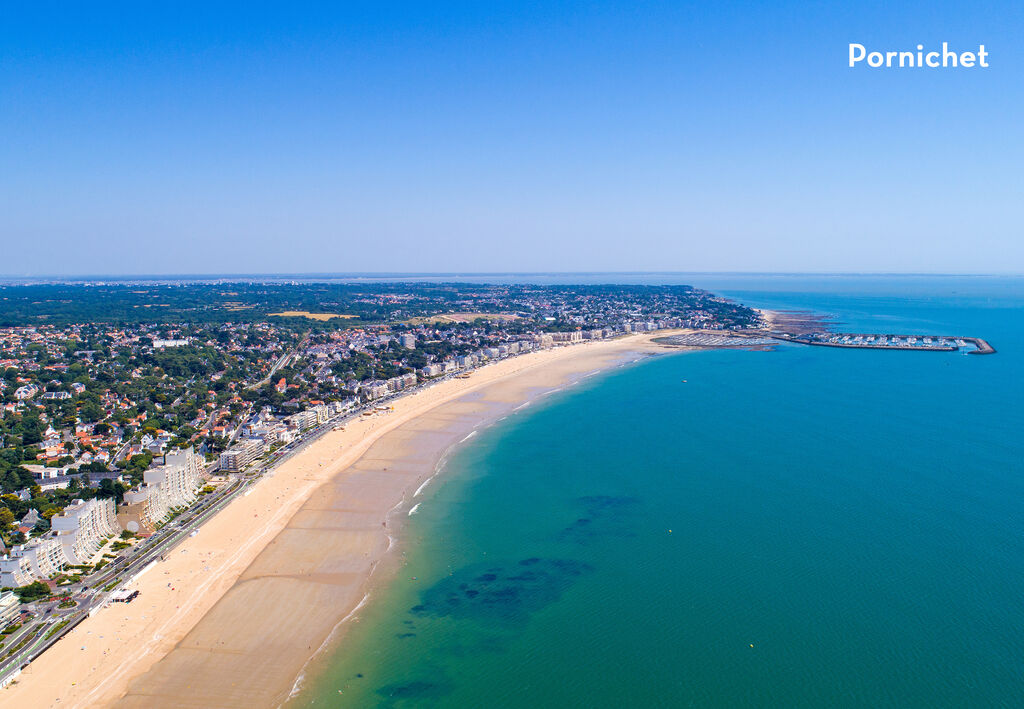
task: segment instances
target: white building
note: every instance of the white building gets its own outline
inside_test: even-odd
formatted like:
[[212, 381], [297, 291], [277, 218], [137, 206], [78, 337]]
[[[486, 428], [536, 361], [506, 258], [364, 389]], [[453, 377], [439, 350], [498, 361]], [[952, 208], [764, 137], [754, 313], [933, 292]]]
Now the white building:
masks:
[[551, 337], [552, 337], [553, 342], [564, 343], [580, 342], [583, 338], [583, 332], [576, 330], [578, 331], [562, 332], [553, 333]]
[[125, 506], [119, 517], [124, 527], [130, 531], [137, 531], [143, 527], [150, 528], [163, 521], [176, 509], [189, 505], [197, 498], [196, 492], [203, 482], [205, 470], [198, 456], [191, 449], [166, 454], [164, 464], [144, 471], [142, 484], [136, 489], [126, 492], [124, 498]]
[[18, 587], [37, 580], [48, 579], [63, 570], [68, 562], [61, 543], [56, 536], [47, 536], [32, 540], [25, 544], [13, 547], [9, 556], [0, 559], [0, 584], [6, 587]]
[[39, 391], [38, 387], [34, 385], [24, 385], [15, 390], [14, 395], [15, 399], [19, 401], [30, 399]]
[[227, 472], [237, 472], [242, 470], [262, 455], [266, 449], [264, 440], [257, 438], [246, 438], [238, 441], [234, 447], [220, 454], [220, 469]]
[[312, 408], [290, 416], [290, 421], [295, 428], [300, 432], [316, 426], [319, 420], [318, 412]]
[[146, 484], [159, 486], [166, 494], [169, 508], [185, 507], [196, 499], [196, 491], [202, 484], [204, 472], [201, 462], [192, 449], [166, 454], [164, 464], [144, 471], [143, 477]]
[[0, 628], [4, 628], [18, 620], [20, 616], [20, 602], [13, 592], [9, 591], [0, 593]]
[[379, 381], [375, 381], [362, 386], [361, 391], [365, 394], [367, 399], [370, 400], [380, 398], [389, 394], [390, 390], [387, 383]]
[[120, 526], [117, 521], [114, 499], [106, 499], [75, 500], [61, 514], [51, 518], [51, 528], [60, 542], [65, 556], [71, 564], [80, 565], [89, 563], [92, 556], [100, 549], [103, 539], [111, 537], [120, 532]]
[[35, 580], [29, 559], [23, 553], [19, 553], [20, 547], [15, 547], [9, 555], [4, 555], [0, 560], [0, 584], [5, 587], [14, 588], [28, 584]]
[[316, 417], [317, 424], [321, 424], [327, 422], [331, 416], [331, 409], [325, 404], [318, 404], [312, 407]]

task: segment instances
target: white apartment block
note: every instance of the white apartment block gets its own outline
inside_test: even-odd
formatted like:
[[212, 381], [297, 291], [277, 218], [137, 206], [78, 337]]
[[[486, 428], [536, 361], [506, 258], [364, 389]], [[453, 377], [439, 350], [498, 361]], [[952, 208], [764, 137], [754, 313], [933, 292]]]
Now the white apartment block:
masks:
[[13, 592], [9, 591], [0, 593], [0, 628], [4, 628], [18, 620], [20, 616], [20, 602]]
[[318, 404], [312, 407], [312, 409], [316, 416], [316, 421], [318, 425], [326, 422], [331, 418], [331, 412], [328, 406], [324, 404]]
[[552, 333], [553, 342], [558, 342], [562, 343], [571, 342], [579, 342], [583, 340], [583, 332], [576, 330], [578, 331]]
[[60, 542], [65, 556], [70, 563], [76, 565], [87, 564], [95, 553], [100, 549], [103, 539], [113, 536], [121, 530], [117, 521], [114, 499], [104, 499], [76, 500], [64, 510], [62, 514], [51, 518], [51, 528]]
[[232, 472], [239, 472], [261, 456], [265, 450], [265, 441], [257, 438], [240, 439], [234, 447], [220, 454], [220, 466], [223, 471]]
[[68, 562], [61, 543], [55, 536], [47, 536], [32, 540], [23, 545], [14, 546], [9, 555], [0, 559], [0, 584], [6, 587], [17, 587], [39, 580], [50, 578], [64, 569]]
[[386, 382], [374, 382], [362, 387], [362, 391], [366, 394], [366, 398], [370, 400], [380, 398], [389, 394], [391, 390]]
[[312, 408], [290, 416], [290, 420], [294, 427], [301, 432], [317, 425], [319, 418], [318, 413]]
[[125, 509], [121, 516], [125, 528], [135, 532], [142, 527], [151, 528], [164, 520], [177, 508], [186, 506], [196, 499], [196, 492], [203, 482], [205, 469], [193, 449], [166, 454], [164, 464], [144, 471], [142, 485], [125, 493]]
[[167, 493], [168, 505], [172, 508], [185, 506], [196, 500], [196, 490], [201, 486], [204, 475], [204, 469], [198, 457], [192, 449], [166, 454], [164, 464], [144, 471], [144, 482], [158, 485]]
[[14, 588], [31, 583], [35, 578], [28, 557], [19, 552], [19, 547], [14, 547], [10, 554], [0, 558], [0, 586]]

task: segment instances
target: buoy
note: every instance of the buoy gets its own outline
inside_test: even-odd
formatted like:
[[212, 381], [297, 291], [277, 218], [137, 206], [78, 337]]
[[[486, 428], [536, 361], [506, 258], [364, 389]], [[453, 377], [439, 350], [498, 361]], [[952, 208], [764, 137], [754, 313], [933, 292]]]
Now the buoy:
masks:
[[750, 644], [750, 648], [752, 648], [755, 646], [752, 644]]

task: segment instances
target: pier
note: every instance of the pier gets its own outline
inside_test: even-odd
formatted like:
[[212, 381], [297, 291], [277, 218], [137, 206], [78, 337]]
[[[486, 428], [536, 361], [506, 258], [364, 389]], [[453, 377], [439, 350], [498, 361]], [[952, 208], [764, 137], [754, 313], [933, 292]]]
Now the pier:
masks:
[[997, 351], [985, 339], [974, 337], [926, 335], [841, 333], [819, 332], [803, 334], [772, 333], [773, 338], [784, 341], [810, 345], [845, 348], [948, 352], [953, 352], [970, 347], [966, 354], [993, 354]]

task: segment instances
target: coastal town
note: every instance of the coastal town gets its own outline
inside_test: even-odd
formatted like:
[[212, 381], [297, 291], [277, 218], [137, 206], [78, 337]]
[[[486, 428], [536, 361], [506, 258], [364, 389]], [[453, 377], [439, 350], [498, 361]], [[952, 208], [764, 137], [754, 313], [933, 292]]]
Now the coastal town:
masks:
[[[28, 663], [84, 619], [108, 603], [133, 601], [131, 582], [218, 511], [310, 441], [350, 419], [386, 411], [390, 398], [439, 380], [464, 376], [481, 365], [535, 351], [667, 329], [744, 332], [764, 325], [758, 312], [690, 287], [432, 286], [394, 284], [366, 287], [332, 286], [334, 301], [324, 307], [322, 285], [272, 285], [273, 297], [254, 286], [243, 296], [238, 285], [131, 285], [90, 288], [62, 285], [3, 287], [0, 309], [0, 488], [0, 625], [0, 684], [13, 681]], [[224, 306], [194, 292], [214, 288], [226, 293]], [[151, 320], [153, 295], [170, 304]], [[362, 305], [339, 313], [338, 300]], [[78, 287], [72, 305], [63, 297]]]
[[469, 378], [478, 367], [529, 353], [665, 330], [655, 341], [667, 347], [769, 349], [781, 343], [875, 349], [995, 352], [980, 338], [834, 333], [802, 314], [763, 313], [689, 286], [562, 286], [445, 284], [147, 283], [0, 285], [0, 665], [0, 687], [14, 681], [28, 664], [91, 615], [111, 603], [130, 603], [140, 594], [133, 583], [226, 506], [313, 441], [355, 419], [388, 414], [393, 399], [449, 379]]

